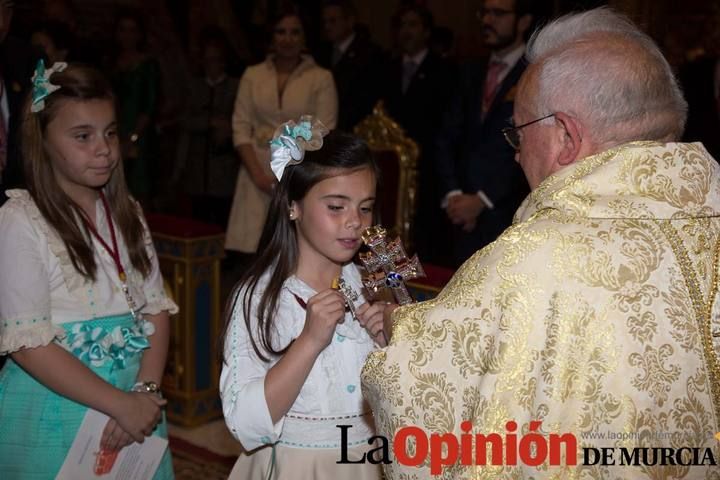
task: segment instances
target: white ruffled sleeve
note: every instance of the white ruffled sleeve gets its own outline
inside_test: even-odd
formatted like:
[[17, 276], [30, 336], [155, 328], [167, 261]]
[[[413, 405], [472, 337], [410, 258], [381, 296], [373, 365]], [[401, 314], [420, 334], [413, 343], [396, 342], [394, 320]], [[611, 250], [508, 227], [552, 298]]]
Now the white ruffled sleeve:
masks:
[[[242, 300], [244, 291], [240, 291], [233, 309], [224, 349], [224, 361], [220, 379], [220, 394], [226, 423], [233, 436], [238, 439], [246, 450], [252, 450], [261, 446], [277, 442], [283, 429], [285, 417], [273, 424], [265, 396], [264, 389], [265, 376], [273, 363], [263, 362], [256, 354], [252, 346], [244, 318]], [[250, 314], [255, 315], [254, 308]]]
[[50, 286], [48, 267], [48, 247], [46, 238], [36, 226], [26, 205], [28, 199], [12, 198], [0, 209], [0, 356], [24, 349], [48, 345], [56, 338], [65, 337], [64, 329], [53, 324], [51, 317]]
[[143, 227], [143, 235], [146, 248], [151, 265], [151, 270], [149, 275], [144, 279], [143, 290], [146, 300], [146, 304], [139, 310], [144, 314], [155, 315], [165, 311], [172, 315], [178, 313], [179, 309], [177, 305], [169, 298], [165, 290], [163, 278], [160, 269], [157, 255], [147, 223], [142, 213], [141, 206], [137, 205]]

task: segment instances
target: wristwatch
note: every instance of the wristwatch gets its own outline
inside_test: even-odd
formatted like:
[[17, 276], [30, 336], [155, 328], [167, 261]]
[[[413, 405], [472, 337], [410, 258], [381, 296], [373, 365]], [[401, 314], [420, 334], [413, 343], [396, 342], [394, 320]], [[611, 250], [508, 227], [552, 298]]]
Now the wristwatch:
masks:
[[155, 382], [151, 381], [145, 382], [138, 382], [133, 385], [130, 391], [132, 392], [145, 393], [158, 394], [156, 395], [162, 396], [161, 390], [159, 385]]

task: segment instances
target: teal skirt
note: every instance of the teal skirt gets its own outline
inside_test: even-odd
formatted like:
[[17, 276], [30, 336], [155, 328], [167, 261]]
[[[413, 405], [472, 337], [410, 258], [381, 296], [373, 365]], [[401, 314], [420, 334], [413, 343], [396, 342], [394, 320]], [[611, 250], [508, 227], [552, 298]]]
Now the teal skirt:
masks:
[[[13, 361], [9, 359], [0, 373], [0, 478], [18, 480], [33, 479], [44, 480], [54, 479], [65, 459], [88, 408], [55, 393], [38, 382]], [[117, 388], [128, 391], [136, 381], [145, 342], [144, 336], [136, 327], [132, 316], [128, 314], [101, 318], [87, 321], [62, 324], [69, 336], [63, 341], [63, 346], [79, 358], [96, 374]], [[155, 475], [154, 480], [170, 480], [174, 478], [169, 450], [165, 454]], [[154, 434], [167, 439], [167, 427], [164, 417]]]

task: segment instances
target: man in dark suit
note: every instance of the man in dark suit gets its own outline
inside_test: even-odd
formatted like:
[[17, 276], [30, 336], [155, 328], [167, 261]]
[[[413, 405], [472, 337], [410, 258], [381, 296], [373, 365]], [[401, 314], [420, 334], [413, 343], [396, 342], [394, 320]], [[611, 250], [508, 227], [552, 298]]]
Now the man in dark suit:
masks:
[[338, 129], [349, 131], [371, 112], [380, 95], [380, 87], [378, 71], [384, 63], [382, 50], [370, 41], [368, 34], [356, 30], [356, 12], [351, 0], [328, 0], [324, 2], [322, 11], [325, 34], [329, 43], [319, 52], [318, 63], [332, 70], [338, 94], [339, 109], [338, 116]]
[[512, 221], [512, 217], [529, 190], [523, 172], [514, 160], [515, 151], [505, 142], [501, 129], [507, 126], [512, 114], [516, 85], [525, 68], [524, 51], [524, 36], [532, 21], [529, 0], [485, 0], [477, 15], [481, 21], [485, 43], [491, 50], [491, 56], [479, 64], [468, 66], [463, 72], [453, 98], [445, 114], [436, 144], [436, 165], [441, 194], [440, 201], [453, 225], [453, 255], [455, 265], [460, 265], [476, 251], [493, 241]]
[[453, 65], [429, 49], [429, 40], [434, 24], [432, 15], [426, 8], [415, 5], [405, 5], [393, 16], [393, 29], [397, 36], [397, 44], [400, 54], [389, 63], [383, 97], [389, 114], [419, 146], [420, 154], [417, 166], [418, 184], [413, 237], [417, 253], [424, 262], [442, 263], [438, 255], [442, 250], [439, 246], [448, 240], [443, 241], [441, 224], [443, 214], [436, 200], [437, 196], [433, 156], [435, 139], [438, 123], [446, 106], [454, 80], [455, 70]]
[[41, 57], [28, 44], [19, 39], [9, 35], [13, 12], [13, 1], [0, 0], [0, 206], [6, 201], [5, 190], [22, 184], [22, 168], [19, 149], [19, 132], [22, 104], [29, 89], [36, 61]]
[[700, 141], [716, 160], [720, 159], [720, 58], [713, 56], [704, 56], [685, 65], [681, 70], [679, 75], [684, 93], [688, 104], [688, 116], [683, 141], [690, 142]]

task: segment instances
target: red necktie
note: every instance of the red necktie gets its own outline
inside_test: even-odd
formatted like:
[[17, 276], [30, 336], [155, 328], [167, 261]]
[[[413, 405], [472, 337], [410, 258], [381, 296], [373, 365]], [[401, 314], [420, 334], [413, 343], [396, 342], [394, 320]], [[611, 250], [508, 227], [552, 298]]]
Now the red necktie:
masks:
[[482, 110], [483, 116], [487, 113], [493, 101], [500, 83], [499, 78], [500, 73], [505, 69], [506, 65], [503, 61], [492, 60], [489, 65], [484, 86], [483, 93]]

